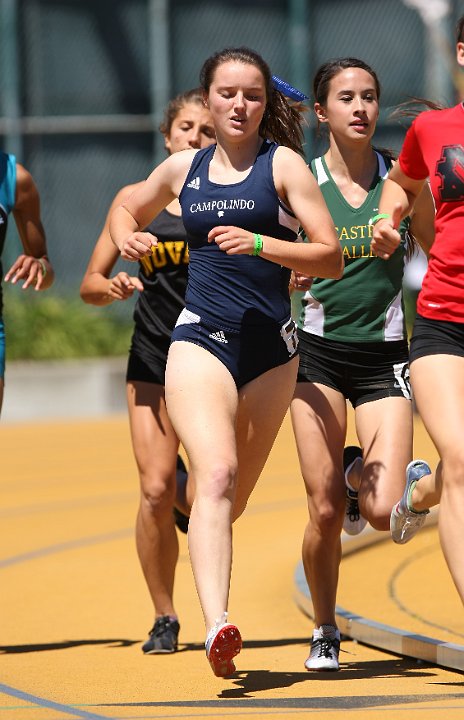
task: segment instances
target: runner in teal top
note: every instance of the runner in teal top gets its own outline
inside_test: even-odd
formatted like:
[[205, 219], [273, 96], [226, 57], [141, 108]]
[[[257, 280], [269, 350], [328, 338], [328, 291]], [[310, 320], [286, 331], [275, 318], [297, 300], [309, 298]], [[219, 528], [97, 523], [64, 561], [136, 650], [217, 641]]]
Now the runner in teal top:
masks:
[[[351, 535], [359, 532], [368, 520], [375, 529], [388, 530], [392, 501], [401, 494], [406, 468], [412, 453], [412, 413], [409, 383], [408, 348], [402, 300], [402, 281], [405, 258], [413, 244], [402, 225], [403, 244], [389, 261], [380, 260], [371, 250], [372, 226], [369, 221], [377, 214], [381, 189], [392, 161], [389, 153], [373, 150], [372, 141], [378, 115], [379, 83], [375, 72], [361, 60], [346, 58], [326, 63], [320, 68], [314, 79], [315, 112], [319, 123], [327, 125], [329, 132], [329, 148], [324, 156], [313, 161], [312, 168], [335, 224], [345, 260], [344, 274], [340, 280], [308, 279], [294, 273], [295, 287], [306, 290], [301, 303], [298, 332], [300, 355], [298, 382], [291, 409], [302, 474], [305, 482], [310, 519], [303, 540], [303, 562], [313, 601], [315, 621], [310, 653], [305, 663], [307, 670], [338, 670], [340, 635], [336, 626], [335, 609], [340, 557], [340, 535], [343, 526]], [[427, 247], [432, 243], [434, 207], [428, 189], [411, 215], [409, 232]], [[347, 432], [347, 399], [355, 409], [356, 432], [361, 446], [344, 448]]]
[[[1, 258], [3, 251], [6, 236], [8, 221], [8, 216], [14, 205], [16, 185], [16, 161], [14, 156], [1, 152], [0, 155], [0, 278], [3, 277], [3, 268]], [[0, 284], [0, 411], [2, 403], [5, 368], [5, 335], [3, 317], [3, 293], [1, 283]]]
[[[17, 162], [14, 155], [0, 152], [0, 259], [6, 238], [9, 214], [13, 214], [23, 250], [6, 274], [4, 280], [13, 284], [21, 281], [23, 290], [31, 287], [37, 290], [44, 290], [52, 284], [54, 277], [53, 269], [48, 259], [45, 235], [40, 216], [40, 203], [38, 191], [30, 173]], [[0, 260], [0, 412], [2, 406], [4, 385], [5, 363], [5, 331], [3, 319], [3, 297], [1, 283], [3, 268]]]

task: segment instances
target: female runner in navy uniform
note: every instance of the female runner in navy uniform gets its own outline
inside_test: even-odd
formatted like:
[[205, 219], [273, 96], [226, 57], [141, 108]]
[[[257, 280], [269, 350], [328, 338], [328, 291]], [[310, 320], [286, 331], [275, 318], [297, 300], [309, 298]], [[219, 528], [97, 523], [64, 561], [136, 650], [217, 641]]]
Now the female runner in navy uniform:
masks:
[[[36, 291], [48, 289], [54, 281], [54, 272], [47, 255], [46, 239], [40, 213], [40, 200], [38, 190], [30, 173], [21, 164], [17, 163], [15, 156], [0, 152], [0, 258], [2, 253], [7, 232], [8, 216], [12, 212], [24, 251], [16, 260], [5, 275], [4, 280], [13, 284], [24, 279], [22, 289], [33, 287]], [[5, 332], [3, 320], [3, 300], [2, 289], [0, 283], [0, 413], [2, 408], [5, 370]], [[3, 273], [2, 265], [0, 260], [0, 279]]]
[[[154, 170], [142, 188], [111, 215], [110, 232], [124, 259], [137, 260], [149, 254], [156, 239], [140, 230], [175, 197], [179, 197], [189, 241], [190, 260], [186, 304], [173, 333], [166, 371], [166, 399], [168, 412], [188, 456], [196, 485], [188, 536], [191, 561], [207, 632], [206, 653], [215, 675], [226, 676], [234, 671], [233, 657], [241, 650], [241, 636], [236, 626], [226, 622], [232, 559], [232, 520], [241, 514], [266, 461], [293, 394], [298, 363], [296, 335], [290, 316], [288, 284], [291, 266], [308, 274], [339, 277], [342, 271], [342, 257], [334, 226], [316, 183], [305, 162], [295, 149], [301, 150], [300, 114], [290, 107], [280, 92], [273, 89], [269, 68], [259, 55], [246, 48], [229, 49], [216, 53], [206, 61], [200, 74], [205, 100], [212, 113], [218, 145], [201, 151], [175, 154]], [[312, 243], [295, 243], [299, 221]]]
[[[172, 329], [184, 305], [188, 268], [188, 253], [186, 233], [180, 214], [180, 208], [177, 198], [148, 226], [148, 231], [157, 237], [158, 242], [152, 253], [141, 259], [138, 276], [131, 277], [125, 270], [111, 276], [119, 254], [109, 235], [108, 224], [112, 210], [126, 200], [143, 182], [123, 188], [116, 194], [82, 282], [80, 292], [84, 301], [96, 305], [107, 305], [116, 300], [123, 301], [139, 291], [134, 313], [135, 326], [129, 357], [126, 380], [128, 405], [133, 448], [140, 476], [140, 501], [136, 524], [136, 541], [139, 558], [154, 607], [155, 622], [142, 649], [144, 653], [170, 653], [177, 649], [179, 624], [173, 601], [174, 576], [179, 550], [172, 512], [176, 489], [176, 462], [179, 440], [167, 415], [164, 395], [165, 369]], [[215, 141], [215, 134], [209, 110], [204, 106], [202, 92], [197, 88], [176, 97], [168, 104], [160, 130], [164, 135], [166, 148], [170, 154], [193, 148], [203, 148]]]

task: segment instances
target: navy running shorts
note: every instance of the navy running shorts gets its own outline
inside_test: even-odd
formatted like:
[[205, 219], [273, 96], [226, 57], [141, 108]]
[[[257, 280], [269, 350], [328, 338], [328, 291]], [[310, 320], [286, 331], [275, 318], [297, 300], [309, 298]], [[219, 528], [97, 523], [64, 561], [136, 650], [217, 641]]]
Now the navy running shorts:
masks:
[[338, 391], [355, 407], [364, 403], [388, 397], [404, 397], [411, 401], [411, 391], [409, 378], [408, 345], [407, 340], [371, 343], [348, 343], [330, 340], [298, 329], [300, 360], [297, 382], [310, 382], [322, 384]]
[[272, 368], [285, 364], [298, 354], [298, 340], [294, 321], [290, 317], [283, 325], [268, 319], [258, 322], [258, 316], [267, 317], [257, 312], [250, 323], [244, 321], [240, 330], [226, 329], [202, 320], [199, 315], [185, 308], [180, 315], [172, 335], [171, 342], [184, 341], [196, 344], [206, 349], [225, 365], [239, 388]]

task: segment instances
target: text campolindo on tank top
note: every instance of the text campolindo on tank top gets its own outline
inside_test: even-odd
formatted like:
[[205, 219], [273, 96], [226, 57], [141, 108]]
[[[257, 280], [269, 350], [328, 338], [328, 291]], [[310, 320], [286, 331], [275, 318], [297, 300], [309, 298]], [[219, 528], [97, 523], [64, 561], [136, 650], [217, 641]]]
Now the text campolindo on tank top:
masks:
[[196, 153], [179, 198], [188, 237], [190, 261], [186, 306], [205, 320], [225, 328], [238, 329], [258, 310], [261, 323], [266, 320], [284, 322], [291, 315], [288, 288], [290, 271], [263, 258], [246, 255], [228, 255], [215, 244], [207, 241], [209, 231], [218, 225], [236, 226], [251, 232], [274, 237], [287, 241], [296, 241], [299, 222], [281, 202], [273, 182], [272, 164], [277, 145], [264, 140], [249, 175], [239, 182], [228, 185], [220, 185], [209, 180], [209, 165], [215, 150], [214, 145]]

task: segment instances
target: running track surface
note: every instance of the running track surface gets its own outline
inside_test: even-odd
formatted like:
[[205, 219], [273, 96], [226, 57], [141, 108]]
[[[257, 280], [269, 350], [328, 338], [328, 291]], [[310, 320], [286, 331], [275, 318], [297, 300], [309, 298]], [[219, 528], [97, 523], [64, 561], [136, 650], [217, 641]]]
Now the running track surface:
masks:
[[[0, 720], [128, 719], [249, 717], [277, 719], [298, 717], [339, 718], [349, 710], [349, 720], [422, 718], [455, 720], [464, 718], [464, 676], [457, 671], [424, 664], [351, 641], [343, 642], [339, 674], [310, 674], [303, 669], [312, 625], [295, 603], [295, 575], [306, 517], [305, 499], [290, 424], [286, 420], [245, 515], [236, 525], [230, 620], [239, 624], [245, 645], [237, 660], [237, 674], [226, 680], [213, 677], [205, 657], [203, 625], [188, 558], [186, 538], [181, 535], [175, 601], [181, 624], [180, 653], [168, 656], [143, 656], [140, 647], [154, 618], [136, 556], [133, 529], [139, 493], [126, 416], [113, 416], [99, 420], [0, 426], [2, 550], [0, 559], [1, 575]], [[441, 554], [436, 527], [428, 527], [408, 546], [399, 547], [387, 540], [343, 559], [338, 604], [376, 621], [449, 642], [464, 644], [463, 612]], [[417, 420], [415, 455], [434, 463], [437, 455]]]

